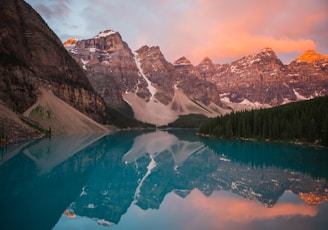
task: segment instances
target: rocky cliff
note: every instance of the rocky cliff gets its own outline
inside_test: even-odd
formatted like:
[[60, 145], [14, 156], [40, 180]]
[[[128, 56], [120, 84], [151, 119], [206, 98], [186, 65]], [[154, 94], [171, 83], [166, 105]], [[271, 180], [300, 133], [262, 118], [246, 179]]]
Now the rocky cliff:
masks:
[[1, 14], [0, 27], [0, 99], [8, 107], [14, 111], [22, 113], [35, 103], [39, 94], [39, 88], [45, 88], [53, 92], [55, 96], [61, 99], [76, 109], [98, 121], [102, 121], [105, 116], [105, 105], [103, 101], [94, 91], [87, 77], [81, 68], [68, 53], [59, 39], [47, 25], [36, 11], [22, 0], [1, 0], [0, 5], [0, 14]]
[[174, 62], [175, 71], [178, 78], [177, 81], [177, 87], [182, 89], [186, 95], [188, 95], [191, 99], [195, 101], [199, 101], [205, 104], [205, 105], [209, 105], [213, 103], [217, 105], [222, 106], [220, 98], [219, 92], [216, 86], [211, 82], [201, 78], [199, 72], [190, 62], [186, 57], [182, 57]]
[[[145, 85], [145, 83], [138, 73], [138, 69], [135, 62], [134, 55], [126, 43], [122, 39], [120, 34], [112, 30], [108, 30], [101, 32], [93, 38], [66, 44], [66, 46], [76, 60], [86, 71], [89, 79], [95, 89], [104, 99], [109, 104], [119, 106], [123, 106], [124, 104], [122, 97], [122, 92], [128, 91], [135, 92], [138, 86], [138, 84]], [[138, 95], [144, 95], [140, 91]]]

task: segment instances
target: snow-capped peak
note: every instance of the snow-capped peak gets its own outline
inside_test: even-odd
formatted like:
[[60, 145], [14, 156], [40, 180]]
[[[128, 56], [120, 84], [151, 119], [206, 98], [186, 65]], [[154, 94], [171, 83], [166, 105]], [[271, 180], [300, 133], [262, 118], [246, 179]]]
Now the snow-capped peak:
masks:
[[118, 33], [116, 31], [109, 29], [111, 30], [107, 30], [97, 33], [99, 34], [94, 37], [94, 38], [98, 38], [105, 37]]

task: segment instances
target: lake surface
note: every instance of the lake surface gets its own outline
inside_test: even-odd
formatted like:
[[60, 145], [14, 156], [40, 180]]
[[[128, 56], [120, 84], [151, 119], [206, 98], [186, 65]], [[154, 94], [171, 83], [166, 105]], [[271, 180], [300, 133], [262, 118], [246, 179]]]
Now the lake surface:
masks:
[[60, 136], [12, 145], [0, 149], [0, 229], [189, 229], [328, 229], [328, 151], [285, 144], [215, 140], [196, 136], [194, 131], [177, 130], [173, 131], [128, 131], [105, 136], [93, 135], [74, 135]]

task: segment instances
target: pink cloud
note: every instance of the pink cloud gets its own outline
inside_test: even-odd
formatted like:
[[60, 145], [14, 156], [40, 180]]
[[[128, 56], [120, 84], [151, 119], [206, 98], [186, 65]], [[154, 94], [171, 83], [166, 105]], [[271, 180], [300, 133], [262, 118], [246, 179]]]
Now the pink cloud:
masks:
[[[124, 40], [128, 42], [131, 49], [135, 50], [144, 45], [159, 45], [167, 60], [171, 62], [182, 56], [186, 56], [196, 66], [205, 56], [209, 56], [215, 63], [224, 63], [258, 51], [266, 47], [270, 47], [276, 51], [278, 56], [300, 55], [308, 49], [315, 49], [324, 54], [328, 54], [328, 45], [327, 41], [328, 29], [328, 0], [268, 0], [264, 1], [256, 0], [232, 0], [228, 1], [220, 0], [160, 0], [156, 1], [146, 0], [122, 0], [118, 1], [102, 0], [89, 1], [85, 0], [60, 0], [56, 2], [51, 1], [47, 2], [40, 0], [26, 0], [29, 2], [33, 2], [42, 15], [49, 19], [48, 23], [60, 33], [74, 37], [89, 38], [106, 29], [113, 29], [121, 33]], [[73, 24], [79, 27], [74, 30], [69, 27]]]
[[226, 36], [214, 37], [208, 41], [207, 45], [195, 47], [191, 50], [190, 55], [190, 59], [195, 61], [197, 63], [200, 57], [210, 56], [212, 58], [216, 60], [223, 60], [227, 57], [237, 58], [243, 56], [256, 52], [263, 48], [270, 47], [276, 52], [285, 53], [290, 53], [294, 52], [301, 53], [307, 50], [311, 49], [315, 49], [315, 44], [313, 40], [309, 39], [302, 39], [294, 40], [286, 37], [278, 38], [271, 37], [265, 36], [258, 36], [250, 34], [242, 33], [237, 33], [235, 34], [230, 34]]
[[178, 25], [174, 26], [174, 37], [179, 39], [174, 43], [173, 38], [170, 46], [165, 45], [173, 59], [183, 55], [187, 56], [194, 64], [198, 64], [205, 56], [209, 56], [219, 62], [225, 62], [227, 58], [241, 57], [266, 47], [270, 47], [275, 51], [279, 53], [298, 53], [300, 54], [309, 49], [317, 49], [317, 44], [312, 35], [317, 33], [315, 26], [327, 20], [327, 8], [323, 8], [308, 1], [285, 1], [279, 0], [271, 1], [239, 1], [233, 0], [228, 3], [221, 1], [198, 0], [198, 7], [191, 8], [183, 14], [183, 20]]

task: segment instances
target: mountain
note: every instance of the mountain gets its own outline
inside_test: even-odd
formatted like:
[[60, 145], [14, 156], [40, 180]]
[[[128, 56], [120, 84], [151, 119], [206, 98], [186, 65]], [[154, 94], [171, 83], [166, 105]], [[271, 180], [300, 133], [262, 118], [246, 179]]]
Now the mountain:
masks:
[[197, 72], [192, 71], [194, 68], [187, 59], [183, 61], [189, 62], [191, 68], [180, 61], [173, 64], [167, 61], [158, 46], [149, 47], [144, 46], [134, 52], [132, 52], [127, 43], [123, 41], [120, 34], [112, 30], [106, 30], [89, 39], [71, 42], [71, 39], [64, 43], [74, 59], [84, 68], [90, 81], [95, 89], [104, 99], [108, 105], [113, 105], [119, 108], [124, 108], [128, 105], [133, 109], [135, 119], [157, 125], [164, 125], [176, 120], [179, 116], [193, 113], [204, 114], [211, 117], [216, 116], [220, 114], [220, 97], [214, 84], [200, 78]]
[[326, 56], [322, 54], [315, 52], [317, 51], [311, 50], [306, 51], [306, 52], [296, 59], [297, 62], [302, 62], [313, 63], [328, 62], [328, 56]]
[[[208, 66], [212, 70], [210, 75], [207, 71], [203, 71], [203, 77], [216, 84], [221, 95], [223, 101], [236, 103], [247, 104], [252, 104], [266, 107], [281, 104], [284, 98], [293, 99], [297, 99], [291, 96], [293, 92], [288, 87], [283, 84], [283, 79], [285, 75], [285, 67], [270, 48], [266, 48], [257, 53], [250, 55], [244, 57], [229, 64], [217, 65], [211, 68], [211, 62]], [[197, 68], [204, 69], [204, 63]]]
[[70, 40], [64, 43], [66, 48], [80, 65], [84, 68], [92, 85], [105, 100], [107, 104], [123, 107], [127, 104], [132, 108], [135, 118], [141, 121], [159, 125], [165, 125], [175, 120], [180, 116], [191, 114], [201, 114], [211, 117], [236, 111], [257, 108], [267, 108], [295, 101], [308, 99], [319, 96], [328, 95], [328, 57], [309, 50], [303, 55], [287, 65], [283, 64], [271, 48], [266, 48], [227, 64], [215, 64], [207, 56], [195, 67], [186, 57], [182, 57], [171, 63], [167, 61], [158, 46], [150, 47], [146, 45], [132, 52], [127, 43], [123, 41], [120, 34], [112, 30], [105, 30], [92, 38], [80, 41]]
[[286, 66], [280, 61], [272, 49], [266, 48], [258, 52], [244, 57], [229, 64], [217, 65], [213, 64], [209, 59], [204, 59], [197, 67], [203, 78], [216, 84], [221, 95], [221, 100], [233, 106], [232, 102], [247, 105], [253, 107], [269, 107], [283, 104], [294, 101], [307, 99], [319, 96], [328, 95], [328, 72], [327, 70], [328, 60], [327, 56], [321, 55], [313, 51], [309, 51]]
[[41, 90], [46, 90], [52, 92], [54, 96], [66, 103], [73, 109], [77, 110], [99, 122], [104, 120], [106, 116], [105, 105], [102, 99], [94, 91], [87, 77], [81, 68], [68, 53], [57, 36], [53, 32], [35, 10], [22, 0], [2, 0], [0, 3], [0, 11], [1, 17], [0, 26], [1, 30], [0, 37], [0, 99], [6, 107], [20, 114], [22, 114], [32, 106], [42, 94]]
[[324, 96], [328, 95], [328, 56], [323, 55], [318, 53], [314, 51], [307, 51], [294, 61], [287, 66], [289, 71], [286, 77], [288, 81], [289, 86], [294, 89], [297, 99], [311, 98], [319, 96]]
[[122, 92], [135, 92], [139, 82], [143, 82], [142, 78], [138, 73], [138, 69], [135, 62], [134, 55], [129, 48], [127, 44], [122, 39], [120, 34], [112, 30], [109, 30], [102, 32], [90, 39], [78, 41], [74, 44], [66, 42], [66, 46], [75, 59], [87, 72], [88, 78], [95, 89], [104, 99], [106, 103], [120, 107], [124, 106], [124, 102], [122, 96]]

